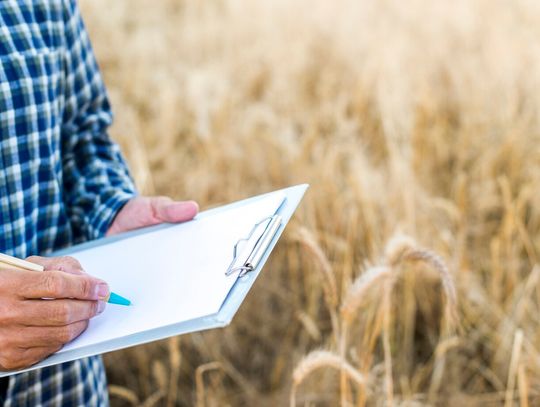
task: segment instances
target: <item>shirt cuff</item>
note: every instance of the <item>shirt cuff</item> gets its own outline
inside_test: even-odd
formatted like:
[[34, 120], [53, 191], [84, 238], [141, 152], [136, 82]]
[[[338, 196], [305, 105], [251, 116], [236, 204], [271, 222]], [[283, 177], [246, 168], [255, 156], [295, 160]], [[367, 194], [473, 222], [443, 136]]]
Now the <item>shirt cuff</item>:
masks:
[[101, 202], [93, 213], [89, 220], [88, 228], [89, 228], [88, 232], [90, 240], [97, 239], [105, 236], [106, 233], [118, 213], [128, 201], [135, 197], [137, 193], [115, 189], [100, 196]]

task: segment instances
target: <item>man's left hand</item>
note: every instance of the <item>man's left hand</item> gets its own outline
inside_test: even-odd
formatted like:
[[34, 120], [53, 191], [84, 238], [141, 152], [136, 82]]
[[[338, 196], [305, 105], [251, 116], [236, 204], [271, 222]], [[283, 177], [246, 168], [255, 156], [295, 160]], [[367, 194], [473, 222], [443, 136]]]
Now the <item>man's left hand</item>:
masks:
[[107, 236], [161, 223], [176, 223], [191, 220], [198, 212], [199, 207], [197, 203], [193, 201], [174, 201], [170, 198], [166, 197], [135, 197], [128, 202], [119, 212], [107, 232]]

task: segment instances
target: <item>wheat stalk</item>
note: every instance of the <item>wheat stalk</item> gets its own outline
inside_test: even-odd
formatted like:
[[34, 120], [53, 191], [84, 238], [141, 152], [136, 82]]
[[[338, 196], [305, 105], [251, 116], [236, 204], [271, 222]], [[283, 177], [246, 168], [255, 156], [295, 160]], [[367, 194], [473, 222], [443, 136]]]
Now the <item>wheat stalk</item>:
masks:
[[[383, 266], [375, 266], [369, 268], [367, 271], [359, 275], [350, 286], [345, 296], [340, 310], [341, 320], [341, 327], [339, 341], [339, 353], [343, 359], [347, 350], [347, 342], [349, 330], [349, 326], [361, 305], [365, 302], [367, 292], [373, 288], [378, 283], [383, 283], [385, 287], [387, 282], [392, 275], [392, 271], [389, 267]], [[347, 404], [348, 392], [349, 394], [346, 378], [346, 372], [342, 369], [340, 377], [340, 383], [341, 405]], [[388, 354], [387, 335], [385, 333], [385, 360], [389, 363], [387, 359]], [[387, 298], [389, 289], [385, 289], [384, 297]], [[386, 315], [389, 311], [388, 307], [383, 315]], [[358, 388], [363, 389], [362, 384]], [[384, 327], [387, 328], [386, 322]]]
[[514, 341], [512, 349], [511, 358], [508, 371], [508, 378], [506, 391], [504, 407], [509, 407], [513, 405], [514, 393], [514, 389], [518, 372], [518, 368], [520, 363], [520, 359], [522, 350], [523, 338], [524, 335], [522, 330], [518, 329], [515, 333], [514, 337]]
[[205, 393], [204, 375], [206, 372], [218, 369], [222, 369], [222, 364], [219, 362], [211, 362], [198, 366], [195, 373], [196, 383], [196, 390], [197, 400], [196, 407], [206, 407], [205, 397]]
[[328, 259], [320, 246], [316, 241], [312, 233], [305, 228], [299, 227], [294, 234], [294, 238], [310, 251], [317, 261], [319, 265], [318, 269], [320, 270], [323, 277], [323, 282], [322, 286], [325, 300], [330, 314], [333, 332], [337, 340], [339, 330], [338, 319], [336, 313], [338, 302], [337, 285], [335, 275]]
[[298, 227], [293, 237], [307, 249], [313, 255], [320, 267], [320, 270], [323, 276], [325, 291], [328, 303], [330, 308], [335, 309], [338, 303], [337, 286], [334, 270], [333, 270], [327, 257], [320, 246], [316, 241], [314, 234], [304, 227]]
[[134, 405], [139, 405], [140, 403], [139, 399], [136, 393], [132, 390], [125, 387], [112, 384], [108, 386], [109, 396], [112, 397], [117, 397], [122, 399]]
[[165, 392], [161, 389], [160, 389], [155, 392], [149, 397], [141, 404], [141, 407], [152, 407], [158, 404], [165, 395]]
[[354, 381], [358, 384], [365, 384], [365, 379], [363, 375], [342, 357], [329, 351], [323, 350], [317, 350], [311, 352], [303, 358], [301, 360], [296, 366], [292, 374], [293, 382], [290, 399], [291, 407], [296, 405], [296, 392], [299, 385], [314, 371], [323, 367], [331, 367], [338, 370], [343, 371]]
[[177, 396], [178, 388], [178, 381], [180, 370], [181, 359], [180, 346], [180, 338], [177, 336], [169, 339], [167, 344], [169, 351], [170, 376], [167, 402], [167, 406], [171, 407], [175, 404]]

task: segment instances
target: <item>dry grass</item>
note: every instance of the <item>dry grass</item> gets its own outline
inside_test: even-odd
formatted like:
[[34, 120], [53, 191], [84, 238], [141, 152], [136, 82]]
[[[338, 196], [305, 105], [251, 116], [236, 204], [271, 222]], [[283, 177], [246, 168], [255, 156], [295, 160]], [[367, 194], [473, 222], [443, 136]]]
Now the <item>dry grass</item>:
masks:
[[83, 9], [117, 114], [112, 136], [123, 145], [141, 191], [199, 200], [203, 208], [296, 183], [309, 182], [312, 186], [279, 246], [230, 328], [195, 334], [107, 355], [113, 405], [338, 405], [539, 405], [540, 397], [539, 279], [540, 215], [540, 8], [535, 1], [470, 0], [444, 1], [291, 0], [253, 1], [224, 0], [82, 0]]

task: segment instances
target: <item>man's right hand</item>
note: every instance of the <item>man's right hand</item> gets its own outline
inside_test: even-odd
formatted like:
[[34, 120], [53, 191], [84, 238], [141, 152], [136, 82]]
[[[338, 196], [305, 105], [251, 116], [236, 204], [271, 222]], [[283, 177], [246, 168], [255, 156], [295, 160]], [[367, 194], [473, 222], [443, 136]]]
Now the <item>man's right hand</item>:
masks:
[[106, 306], [104, 300], [110, 292], [107, 284], [103, 281], [85, 274], [77, 260], [69, 257], [47, 258], [32, 256], [26, 260], [45, 266], [44, 272], [15, 270], [6, 268], [0, 268], [0, 370], [9, 370], [20, 369], [33, 365], [58, 350], [65, 344], [80, 335], [88, 325], [89, 319], [102, 312]]

